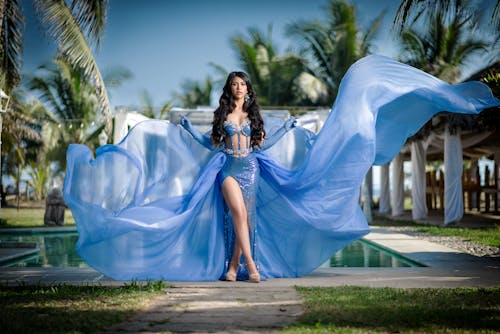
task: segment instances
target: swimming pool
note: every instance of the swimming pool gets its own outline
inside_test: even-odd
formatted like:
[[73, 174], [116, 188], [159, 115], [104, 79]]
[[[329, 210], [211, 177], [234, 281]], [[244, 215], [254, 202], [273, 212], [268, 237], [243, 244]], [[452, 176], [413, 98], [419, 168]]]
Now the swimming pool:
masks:
[[[76, 252], [75, 247], [78, 237], [77, 232], [24, 234], [20, 233], [12, 234], [2, 234], [0, 231], [0, 241], [36, 242], [39, 246], [39, 252], [35, 254], [11, 261], [0, 264], [1, 267], [88, 267], [88, 265], [80, 258]], [[339, 251], [320, 267], [411, 267], [422, 266], [417, 263], [396, 253], [392, 252], [364, 239], [356, 241]]]
[[78, 255], [75, 249], [75, 245], [79, 235], [75, 232], [65, 233], [15, 234], [0, 234], [0, 241], [9, 241], [32, 242], [38, 243], [39, 248], [39, 252], [35, 254], [4, 263], [0, 264], [1, 267], [89, 267]]

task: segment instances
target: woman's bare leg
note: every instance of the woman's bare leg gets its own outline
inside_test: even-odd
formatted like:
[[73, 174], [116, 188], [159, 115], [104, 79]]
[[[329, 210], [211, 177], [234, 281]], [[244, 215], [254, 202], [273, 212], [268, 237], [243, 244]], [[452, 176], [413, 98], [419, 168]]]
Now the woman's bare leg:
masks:
[[[235, 234], [235, 245], [231, 262], [235, 263], [239, 262], [239, 259], [243, 254], [249, 275], [258, 273], [257, 269], [252, 257], [250, 243], [248, 218], [247, 211], [240, 186], [235, 179], [231, 177], [227, 177], [222, 184], [222, 191], [224, 199], [232, 214]], [[228, 272], [233, 269], [230, 264]]]

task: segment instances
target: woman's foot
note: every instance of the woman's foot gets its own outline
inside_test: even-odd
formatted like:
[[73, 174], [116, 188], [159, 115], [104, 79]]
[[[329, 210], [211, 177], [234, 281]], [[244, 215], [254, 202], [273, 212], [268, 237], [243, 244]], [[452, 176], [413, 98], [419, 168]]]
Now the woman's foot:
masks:
[[260, 275], [257, 269], [254, 261], [252, 260], [251, 262], [247, 262], [246, 265], [247, 270], [249, 277], [249, 282], [254, 283], [259, 283], [260, 281]]
[[236, 281], [238, 269], [239, 267], [239, 263], [236, 263], [230, 262], [228, 270], [226, 274], [225, 279], [227, 281]]

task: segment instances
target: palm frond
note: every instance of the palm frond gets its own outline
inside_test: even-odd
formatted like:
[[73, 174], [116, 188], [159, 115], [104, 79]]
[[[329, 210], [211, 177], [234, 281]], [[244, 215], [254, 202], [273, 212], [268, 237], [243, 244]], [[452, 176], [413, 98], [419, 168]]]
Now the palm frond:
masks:
[[473, 55], [478, 53], [487, 51], [488, 43], [478, 40], [472, 39], [474, 38], [469, 38], [458, 46], [454, 54], [454, 58], [452, 59], [453, 63], [464, 65]]
[[402, 0], [395, 17], [393, 22], [393, 26], [397, 32], [401, 32], [407, 25], [413, 25], [421, 16], [425, 12], [431, 13], [442, 12], [448, 12], [448, 9], [455, 4], [451, 4], [456, 0]]
[[153, 100], [151, 96], [147, 90], [143, 90], [140, 94], [141, 105], [140, 112], [145, 116], [149, 118], [156, 118], [154, 112], [153, 104]]
[[213, 83], [215, 87], [222, 88], [228, 75], [229, 71], [224, 68], [223, 66], [216, 64], [212, 62], [209, 62], [209, 66], [217, 73], [217, 75], [216, 79], [214, 79]]
[[24, 24], [22, 13], [21, 5], [19, 0], [5, 1], [4, 13], [2, 12], [3, 16], [0, 29], [0, 71], [2, 74], [2, 88], [8, 92], [12, 91], [19, 83], [21, 78], [22, 59], [23, 47], [23, 35], [22, 31]]
[[30, 79], [27, 85], [30, 90], [37, 91], [39, 92], [39, 99], [43, 102], [50, 106], [53, 114], [58, 115], [62, 115], [63, 111], [61, 106], [53, 91], [53, 87], [50, 82], [46, 81], [39, 77], [34, 77]]
[[84, 72], [93, 82], [96, 88], [97, 94], [99, 96], [100, 108], [105, 120], [105, 131], [109, 138], [111, 138], [112, 124], [112, 119], [110, 111], [110, 104], [104, 81], [100, 72], [88, 43], [82, 30], [78, 24], [70, 9], [66, 4], [64, 0], [35, 0], [37, 10], [41, 17], [42, 23], [48, 25], [48, 29], [50, 33], [58, 42], [60, 53], [65, 57], [73, 64], [81, 68]]
[[96, 48], [99, 48], [101, 43], [106, 21], [108, 4], [109, 0], [72, 0], [71, 6], [71, 10], [73, 13], [79, 26], [87, 35], [89, 41], [95, 42]]
[[[175, 94], [175, 98], [181, 102], [184, 107], [188, 107], [192, 108], [196, 107], [200, 105], [210, 105], [210, 97], [212, 89], [212, 81], [210, 77], [207, 77], [204, 82], [199, 82], [191, 80], [185, 80], [182, 86], [184, 92]], [[167, 103], [167, 104], [163, 106], [162, 111], [160, 115], [168, 111], [172, 107], [171, 103]]]
[[378, 34], [380, 26], [385, 15], [387, 11], [385, 9], [383, 12], [372, 21], [362, 39], [361, 44], [360, 51], [362, 52], [357, 56], [362, 57], [368, 55], [372, 46], [372, 43], [377, 34]]
[[174, 100], [171, 100], [162, 105], [162, 106], [160, 109], [159, 115], [159, 119], [168, 119], [168, 114], [173, 107], [174, 105]]
[[103, 79], [105, 83], [107, 88], [112, 88], [119, 87], [123, 82], [132, 78], [133, 78], [133, 74], [131, 71], [124, 67], [120, 66], [115, 66], [113, 67], [108, 69], [103, 72]]
[[402, 45], [403, 51], [401, 58], [402, 61], [412, 66], [419, 68], [423, 68], [425, 64], [426, 52], [425, 44], [422, 37], [414, 29], [408, 29], [403, 31], [400, 37], [400, 41]]

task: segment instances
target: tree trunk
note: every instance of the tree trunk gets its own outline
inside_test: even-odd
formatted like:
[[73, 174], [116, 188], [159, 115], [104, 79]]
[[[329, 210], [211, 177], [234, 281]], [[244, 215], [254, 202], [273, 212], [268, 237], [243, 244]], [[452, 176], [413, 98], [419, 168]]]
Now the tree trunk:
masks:
[[[2, 166], [1, 151], [1, 147], [2, 141], [1, 143], [2, 123], [2, 116], [0, 113], [0, 188], [1, 186], [0, 193], [0, 199], [1, 197], [0, 204], [0, 208], [6, 206], [6, 197], [5, 199], [6, 194], [4, 191], [3, 186], [3, 182], [1, 182], [1, 181], [3, 177]], [[1, 23], [0, 25], [0, 36], [1, 34]], [[4, 0], [0, 0], [0, 5], [3, 1]], [[0, 12], [0, 16], [2, 13], [3, 12]]]
[[1, 37], [3, 26], [3, 20], [5, 9], [5, 4], [6, 4], [5, 0], [0, 0], [0, 35]]
[[[0, 0], [0, 37], [2, 36], [3, 22], [5, 7], [5, 0]], [[0, 189], [1, 194], [0, 207], [5, 206], [6, 206], [6, 203], [5, 194], [3, 190], [3, 183], [0, 182], [1, 186], [1, 191]], [[2, 122], [2, 116], [0, 113], [0, 169], [1, 167], [1, 142]], [[0, 54], [3, 54], [4, 46], [4, 41], [0, 39]], [[2, 174], [0, 170], [0, 179], [2, 176]]]
[[17, 172], [16, 189], [17, 207], [17, 211], [19, 211], [20, 207], [20, 165], [18, 164], [17, 168]]

